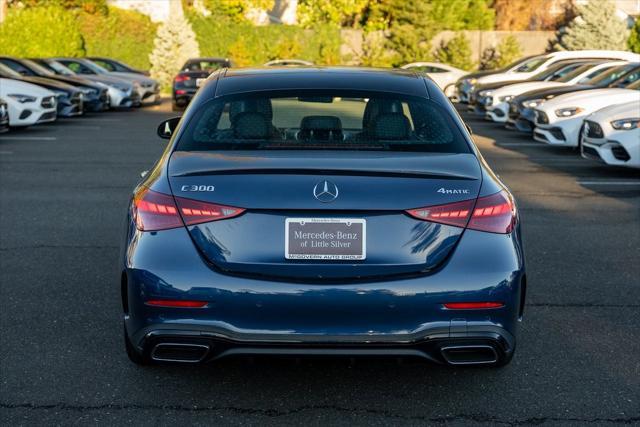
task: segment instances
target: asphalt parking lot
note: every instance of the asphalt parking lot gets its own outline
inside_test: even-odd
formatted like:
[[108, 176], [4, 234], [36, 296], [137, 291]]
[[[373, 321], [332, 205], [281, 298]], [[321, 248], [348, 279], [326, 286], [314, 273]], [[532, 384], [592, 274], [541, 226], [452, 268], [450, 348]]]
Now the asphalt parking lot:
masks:
[[579, 158], [574, 152], [548, 147], [484, 121], [468, 118], [484, 157], [516, 195], [522, 217], [528, 267], [528, 299], [515, 359], [504, 369], [456, 369], [411, 361], [381, 360], [229, 360], [206, 366], [137, 367], [129, 362], [124, 351], [116, 264], [127, 197], [143, 171], [150, 168], [165, 146], [154, 132], [159, 121], [173, 115], [167, 104], [134, 112], [103, 113], [0, 135], [0, 422], [4, 425], [75, 425], [292, 424], [320, 424], [575, 425], [640, 424], [640, 177], [637, 171], [610, 168]]

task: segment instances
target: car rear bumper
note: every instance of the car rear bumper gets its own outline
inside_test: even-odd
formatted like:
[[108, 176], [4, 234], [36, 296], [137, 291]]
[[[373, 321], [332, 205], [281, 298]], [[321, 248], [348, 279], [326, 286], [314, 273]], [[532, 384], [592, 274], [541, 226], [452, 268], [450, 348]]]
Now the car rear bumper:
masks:
[[[515, 337], [501, 327], [480, 322], [449, 321], [438, 325], [432, 325], [414, 334], [381, 336], [361, 335], [303, 335], [238, 333], [222, 327], [191, 325], [182, 329], [150, 326], [131, 339], [136, 343], [136, 350], [150, 359], [163, 362], [206, 362], [233, 356], [293, 356], [297, 357], [312, 356], [324, 357], [331, 356], [356, 357], [398, 357], [419, 358], [438, 363], [457, 365], [472, 365], [497, 364], [511, 356], [515, 348]], [[453, 348], [466, 350], [466, 360], [450, 357]], [[179, 350], [189, 346], [198, 347], [198, 353], [184, 353]], [[163, 349], [174, 345], [173, 355], [162, 354]]]
[[[522, 315], [526, 284], [523, 255], [518, 232], [503, 235], [466, 230], [453, 254], [439, 270], [430, 274], [366, 282], [345, 280], [323, 283], [290, 282], [223, 274], [205, 263], [184, 228], [152, 233], [134, 231], [123, 255], [122, 293], [126, 328], [131, 341], [138, 351], [150, 354], [157, 343], [173, 340], [204, 341], [208, 347], [206, 359], [213, 359], [235, 354], [293, 354], [412, 355], [442, 362], [441, 346], [455, 344], [460, 340], [478, 340], [494, 349], [501, 360], [513, 351], [518, 321]], [[145, 304], [148, 299], [178, 299], [208, 301], [207, 307], [197, 309], [152, 307]], [[445, 309], [443, 302], [501, 301], [505, 307], [491, 309], [465, 310]]]

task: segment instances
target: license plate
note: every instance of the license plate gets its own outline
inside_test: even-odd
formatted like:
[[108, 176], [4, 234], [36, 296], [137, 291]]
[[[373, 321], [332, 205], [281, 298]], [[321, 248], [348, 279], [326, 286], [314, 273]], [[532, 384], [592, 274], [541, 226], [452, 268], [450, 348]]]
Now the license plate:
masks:
[[206, 78], [197, 78], [196, 81], [196, 87], [199, 87], [205, 82]]
[[285, 259], [335, 260], [364, 260], [366, 256], [366, 221], [362, 219], [312, 218], [287, 218], [285, 224]]

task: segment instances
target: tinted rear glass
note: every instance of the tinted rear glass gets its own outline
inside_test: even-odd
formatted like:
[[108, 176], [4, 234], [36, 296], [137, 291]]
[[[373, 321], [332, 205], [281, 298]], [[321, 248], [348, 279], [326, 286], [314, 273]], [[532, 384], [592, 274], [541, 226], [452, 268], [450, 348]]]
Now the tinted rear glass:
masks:
[[187, 62], [183, 68], [184, 71], [205, 71], [212, 72], [218, 69], [226, 66], [226, 64], [222, 62], [218, 61], [198, 60], [200, 61], [191, 61]]
[[363, 93], [295, 90], [217, 98], [202, 105], [190, 120], [177, 145], [177, 150], [242, 150], [279, 149], [312, 150], [324, 149], [403, 151], [452, 153], [469, 153], [470, 149], [466, 140], [450, 114], [439, 105], [424, 98], [396, 96], [383, 93]]

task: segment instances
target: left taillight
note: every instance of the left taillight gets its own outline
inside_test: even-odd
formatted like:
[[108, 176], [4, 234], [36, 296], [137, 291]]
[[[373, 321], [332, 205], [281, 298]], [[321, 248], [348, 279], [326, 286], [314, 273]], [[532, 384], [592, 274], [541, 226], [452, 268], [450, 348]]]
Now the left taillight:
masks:
[[244, 209], [209, 203], [167, 195], [150, 190], [143, 186], [134, 196], [133, 205], [133, 215], [138, 229], [142, 231], [155, 231], [175, 228], [185, 225], [193, 225], [216, 220], [226, 219], [237, 216], [244, 212]]
[[442, 205], [413, 209], [405, 211], [410, 215], [418, 219], [482, 231], [507, 234], [512, 231], [516, 221], [516, 208], [513, 199], [508, 192], [502, 191], [492, 195], [471, 200]]

